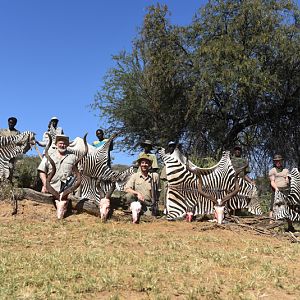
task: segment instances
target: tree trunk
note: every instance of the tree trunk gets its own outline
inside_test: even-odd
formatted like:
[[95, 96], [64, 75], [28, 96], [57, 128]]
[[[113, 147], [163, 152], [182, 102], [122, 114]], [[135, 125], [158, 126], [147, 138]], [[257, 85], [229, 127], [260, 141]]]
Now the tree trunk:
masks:
[[[85, 212], [92, 215], [96, 216], [100, 215], [98, 206], [92, 201], [91, 201], [87, 199], [82, 199], [82, 200], [77, 197], [73, 195], [69, 195], [67, 199], [71, 200], [72, 206], [72, 208], [78, 212]], [[27, 188], [23, 188], [22, 190], [23, 192], [22, 197], [23, 198], [18, 200], [26, 199], [34, 201], [41, 203], [44, 203], [53, 205], [54, 201], [54, 197], [50, 194], [43, 193]]]

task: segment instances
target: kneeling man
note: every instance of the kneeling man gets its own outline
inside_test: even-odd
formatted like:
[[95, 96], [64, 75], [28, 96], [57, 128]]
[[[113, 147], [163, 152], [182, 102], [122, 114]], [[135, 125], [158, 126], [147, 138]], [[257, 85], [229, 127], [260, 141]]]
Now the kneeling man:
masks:
[[[159, 182], [159, 177], [157, 173], [151, 173], [150, 171], [152, 163], [152, 157], [148, 154], [142, 154], [137, 161], [139, 165], [139, 169], [136, 173], [132, 174], [124, 189], [126, 193], [125, 197], [126, 197], [127, 202], [131, 204], [131, 210], [133, 202], [138, 202], [142, 205], [140, 206], [146, 215], [151, 215], [149, 207], [153, 206], [154, 201], [158, 200]], [[152, 199], [155, 197], [157, 199]]]

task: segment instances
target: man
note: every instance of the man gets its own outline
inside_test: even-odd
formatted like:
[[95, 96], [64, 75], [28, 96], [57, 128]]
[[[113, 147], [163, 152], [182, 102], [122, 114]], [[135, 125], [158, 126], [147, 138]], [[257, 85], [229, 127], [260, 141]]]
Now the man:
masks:
[[[96, 132], [96, 137], [99, 139], [92, 143], [92, 147], [93, 146], [98, 149], [102, 148], [104, 145], [108, 140], [109, 139], [104, 138], [104, 131], [101, 129], [97, 129]], [[111, 167], [111, 162], [110, 151], [114, 150], [113, 149], [113, 140], [110, 145], [110, 146], [108, 154], [108, 166]]]
[[[242, 148], [238, 145], [233, 148], [233, 155], [231, 158], [231, 160], [233, 167], [235, 170], [236, 171], [242, 167], [243, 167], [248, 164], [247, 160], [242, 157]], [[250, 173], [250, 170], [248, 166], [247, 167], [245, 170], [246, 171], [241, 172], [239, 176], [243, 178], [247, 181], [252, 184], [255, 184], [255, 182], [246, 174]]]
[[[56, 168], [56, 172], [52, 179], [50, 183], [53, 188], [58, 192], [59, 192], [66, 182], [67, 178], [72, 174], [72, 169], [76, 161], [76, 156], [66, 150], [69, 144], [69, 137], [62, 135], [57, 135], [55, 140], [56, 150], [51, 153], [50, 156], [53, 160], [55, 164]], [[38, 168], [39, 175], [43, 185], [42, 190], [43, 194], [44, 193], [48, 192], [46, 186], [46, 180], [47, 176], [51, 171], [52, 168], [48, 159], [44, 156]]]
[[155, 154], [151, 153], [152, 148], [153, 150], [153, 145], [151, 141], [149, 140], [145, 140], [145, 141], [141, 143], [141, 147], [145, 150], [139, 154], [138, 159], [144, 154], [145, 154], [149, 155], [152, 159], [152, 170], [153, 172], [157, 172], [158, 170], [158, 166], [157, 159]]
[[[17, 123], [17, 118], [13, 117], [9, 117], [11, 118], [8, 118], [8, 128], [6, 129], [1, 129], [0, 132], [0, 136], [6, 136], [4, 137], [13, 136], [21, 133], [20, 132], [20, 131], [15, 128], [15, 127]], [[13, 174], [14, 172], [16, 159], [14, 158], [12, 158], [9, 162], [9, 175], [8, 179], [11, 183], [12, 182]]]
[[289, 173], [288, 169], [284, 168], [283, 159], [283, 158], [280, 154], [276, 154], [273, 159], [274, 167], [269, 171], [269, 175], [270, 183], [272, 189], [272, 193], [270, 207], [270, 211], [269, 216], [272, 217], [273, 215], [273, 207], [274, 201], [275, 191], [279, 191], [287, 195], [289, 194], [289, 180], [288, 175]]
[[[36, 141], [37, 144], [42, 147], [46, 147], [48, 142], [48, 135], [46, 134], [50, 133], [51, 129], [51, 127], [53, 127], [55, 132], [54, 131], [55, 135], [63, 135], [64, 133], [63, 129], [60, 127], [58, 127], [58, 125], [59, 119], [56, 117], [52, 117], [49, 122], [48, 124], [48, 128], [46, 132], [44, 132], [42, 141]], [[55, 141], [53, 139], [52, 144], [54, 147]]]
[[17, 118], [13, 117], [9, 117], [11, 118], [8, 118], [8, 128], [6, 129], [1, 129], [0, 132], [0, 136], [11, 136], [15, 135], [20, 134], [20, 131], [15, 128], [15, 127], [17, 123]]
[[[126, 184], [124, 189], [126, 194], [125, 197], [128, 203], [131, 203], [135, 201], [139, 201], [142, 205], [142, 208], [146, 215], [151, 215], [149, 208], [153, 203], [153, 193], [157, 192], [156, 196], [158, 199], [159, 181], [159, 177], [157, 173], [150, 173], [149, 171], [153, 162], [152, 157], [148, 154], [143, 153], [137, 160], [139, 167], [137, 173], [132, 174], [129, 180]], [[155, 187], [155, 190], [152, 189]]]

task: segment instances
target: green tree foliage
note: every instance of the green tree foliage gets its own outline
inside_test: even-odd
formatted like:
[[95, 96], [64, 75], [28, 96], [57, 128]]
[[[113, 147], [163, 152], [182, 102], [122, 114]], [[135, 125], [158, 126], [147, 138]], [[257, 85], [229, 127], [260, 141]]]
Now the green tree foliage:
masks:
[[98, 93], [92, 106], [99, 112], [100, 116], [108, 119], [109, 132], [122, 130], [124, 138], [123, 143], [129, 149], [135, 146], [142, 138], [149, 138], [164, 146], [169, 139], [180, 141], [191, 154], [205, 157], [219, 155], [222, 150], [231, 148], [237, 142], [244, 145], [251, 158], [261, 165], [266, 163], [275, 152], [284, 152], [295, 163], [300, 164], [300, 126], [298, 121], [300, 116], [299, 85], [300, 52], [299, 27], [299, 10], [292, 1], [286, 0], [269, 1], [265, 0], [239, 1], [233, 0], [211, 1], [197, 13], [189, 26], [175, 26], [170, 24], [167, 7], [158, 5], [149, 7], [142, 26], [132, 45], [131, 53], [122, 52], [113, 57], [117, 65], [107, 73], [102, 90]]

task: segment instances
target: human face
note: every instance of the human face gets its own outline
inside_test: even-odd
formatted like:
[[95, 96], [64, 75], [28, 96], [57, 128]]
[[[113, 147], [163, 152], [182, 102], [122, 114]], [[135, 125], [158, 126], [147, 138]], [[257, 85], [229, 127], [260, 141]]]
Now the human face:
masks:
[[146, 159], [142, 159], [140, 162], [140, 167], [142, 172], [147, 172], [149, 169], [151, 165], [150, 161], [149, 161]]
[[66, 145], [65, 141], [58, 141], [57, 146], [57, 148], [60, 154], [64, 154], [66, 152], [67, 148], [67, 143]]
[[58, 120], [56, 119], [52, 120], [51, 121], [51, 122], [54, 128], [57, 128], [58, 122]]
[[96, 133], [97, 138], [101, 141], [104, 139], [104, 135], [103, 131], [97, 130]]
[[16, 124], [17, 123], [13, 120], [9, 120], [8, 122], [8, 126], [10, 130], [14, 129]]
[[274, 163], [275, 167], [280, 169], [281, 167], [282, 169], [283, 164], [282, 160], [278, 160], [274, 161]]
[[236, 157], [240, 157], [241, 155], [241, 153], [240, 149], [236, 149], [234, 150], [234, 154]]

